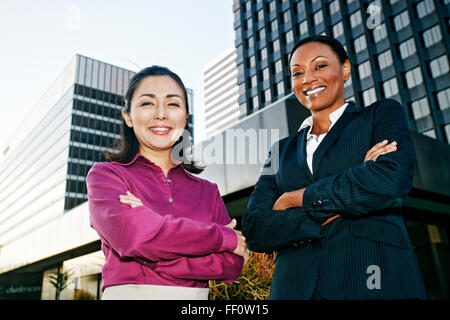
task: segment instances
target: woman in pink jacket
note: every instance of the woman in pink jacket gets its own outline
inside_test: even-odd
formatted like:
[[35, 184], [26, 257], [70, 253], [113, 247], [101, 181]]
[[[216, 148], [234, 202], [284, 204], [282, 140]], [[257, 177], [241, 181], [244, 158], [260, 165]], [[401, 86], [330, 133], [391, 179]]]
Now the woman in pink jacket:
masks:
[[249, 258], [244, 236], [234, 228], [237, 222], [230, 219], [216, 184], [197, 177], [188, 172], [199, 173], [201, 168], [174, 160], [172, 156], [172, 148], [180, 143], [189, 113], [186, 89], [178, 76], [165, 67], [153, 66], [142, 70], [131, 79], [125, 98], [127, 107], [122, 112], [123, 119], [121, 144], [118, 151], [106, 154], [110, 162], [96, 163], [86, 176], [91, 225], [99, 234], [106, 260], [102, 271], [103, 283], [103, 299], [208, 299], [208, 280], [231, 282], [239, 278], [244, 261]]

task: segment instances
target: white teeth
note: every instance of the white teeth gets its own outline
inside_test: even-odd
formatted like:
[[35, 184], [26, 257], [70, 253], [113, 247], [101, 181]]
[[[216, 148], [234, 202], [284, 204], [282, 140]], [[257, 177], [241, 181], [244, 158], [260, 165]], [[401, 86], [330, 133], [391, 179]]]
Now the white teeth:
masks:
[[167, 131], [170, 129], [168, 128], [151, 128], [151, 130], [156, 131]]
[[312, 90], [308, 91], [306, 91], [306, 95], [311, 95], [316, 94], [326, 89], [324, 88], [326, 87], [319, 87]]

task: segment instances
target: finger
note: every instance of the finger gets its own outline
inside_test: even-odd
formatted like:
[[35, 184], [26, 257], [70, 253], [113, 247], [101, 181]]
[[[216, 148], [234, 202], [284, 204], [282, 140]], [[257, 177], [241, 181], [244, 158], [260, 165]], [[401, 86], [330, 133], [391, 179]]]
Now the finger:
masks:
[[322, 225], [323, 226], [324, 226], [330, 223], [336, 219], [340, 217], [340, 215], [336, 215], [326, 220]]
[[143, 205], [141, 201], [132, 200], [128, 199], [120, 199], [120, 202], [124, 204], [136, 205], [140, 206], [138, 205]]
[[135, 199], [140, 200], [139, 198], [131, 194], [126, 194], [128, 195], [120, 195], [121, 197], [131, 199]]
[[227, 223], [226, 227], [233, 229], [235, 228], [237, 224], [236, 219], [232, 219], [232, 220], [228, 225]]
[[371, 153], [380, 149], [381, 148], [382, 148], [387, 145], [388, 141], [389, 140], [385, 140], [383, 141], [382, 141], [374, 145], [369, 151], [370, 153], [371, 151]]

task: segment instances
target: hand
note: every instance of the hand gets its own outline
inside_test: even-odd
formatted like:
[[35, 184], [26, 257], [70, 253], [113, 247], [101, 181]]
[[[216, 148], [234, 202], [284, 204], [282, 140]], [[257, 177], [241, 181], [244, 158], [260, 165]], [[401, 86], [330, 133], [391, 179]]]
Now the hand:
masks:
[[379, 156], [388, 153], [393, 152], [397, 150], [397, 142], [395, 141], [389, 144], [387, 144], [388, 140], [384, 140], [384, 141], [378, 143], [373, 146], [367, 153], [365, 157], [364, 162], [371, 160], [376, 161]]
[[278, 198], [273, 207], [272, 206], [272, 210], [284, 210], [291, 207], [302, 207], [302, 203], [303, 195], [305, 188], [301, 188], [303, 189], [293, 190], [295, 191], [286, 192]]
[[126, 195], [119, 195], [120, 201], [120, 202], [124, 204], [128, 204], [133, 208], [140, 206], [144, 206], [143, 205], [142, 201], [131, 193], [128, 190]]
[[233, 229], [235, 228], [237, 224], [236, 219], [233, 219], [229, 224], [225, 225], [227, 227], [231, 229], [235, 232], [238, 237], [238, 243], [236, 249], [232, 253], [243, 257], [244, 259], [244, 264], [248, 263], [249, 257], [249, 251], [246, 244], [246, 239], [240, 231]]
[[336, 219], [342, 216], [338, 214], [336, 215], [335, 215], [325, 221], [321, 226], [324, 226], [330, 223]]

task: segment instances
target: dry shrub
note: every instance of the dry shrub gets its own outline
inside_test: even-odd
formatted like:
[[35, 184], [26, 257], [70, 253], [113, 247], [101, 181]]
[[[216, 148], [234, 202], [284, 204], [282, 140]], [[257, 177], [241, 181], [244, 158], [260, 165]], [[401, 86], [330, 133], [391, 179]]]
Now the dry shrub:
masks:
[[96, 300], [96, 298], [94, 295], [87, 291], [82, 289], [76, 289], [74, 295], [74, 300]]
[[275, 253], [270, 254], [251, 252], [249, 261], [243, 268], [240, 278], [231, 283], [224, 283], [213, 280], [209, 281], [210, 288], [209, 299], [212, 300], [267, 300], [269, 295], [275, 264]]

